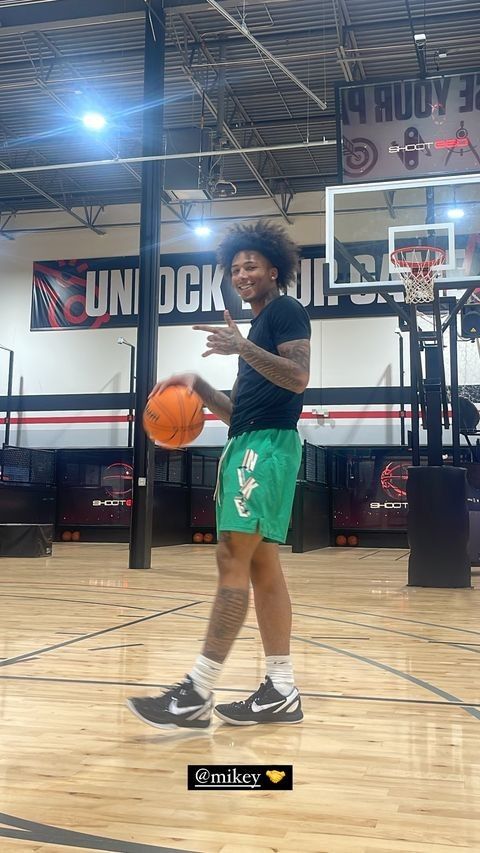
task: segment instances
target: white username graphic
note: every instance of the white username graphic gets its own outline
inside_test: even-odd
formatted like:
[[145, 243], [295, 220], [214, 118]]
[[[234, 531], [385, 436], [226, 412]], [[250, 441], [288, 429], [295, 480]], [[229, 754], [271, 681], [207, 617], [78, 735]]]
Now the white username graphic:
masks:
[[221, 788], [228, 788], [232, 787], [239, 788], [248, 788], [252, 789], [260, 787], [259, 782], [262, 773], [238, 772], [236, 768], [231, 768], [224, 772], [212, 772], [205, 768], [199, 768], [195, 774], [196, 787]]

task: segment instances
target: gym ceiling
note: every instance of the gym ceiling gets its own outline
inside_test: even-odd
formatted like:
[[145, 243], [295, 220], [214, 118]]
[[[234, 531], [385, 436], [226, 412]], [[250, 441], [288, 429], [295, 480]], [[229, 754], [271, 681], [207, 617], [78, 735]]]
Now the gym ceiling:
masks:
[[[219, 0], [223, 13], [207, 0], [166, 0], [165, 123], [167, 152], [256, 148], [260, 151], [203, 159], [200, 177], [194, 177], [199, 193], [179, 199], [174, 192], [164, 194], [172, 212], [188, 218], [194, 208], [191, 198], [273, 198], [286, 217], [294, 195], [336, 183], [336, 134], [334, 84], [470, 70], [476, 67], [480, 32], [478, 0], [297, 0]], [[42, 170], [36, 167], [141, 156], [142, 116], [146, 0], [0, 0], [0, 170], [33, 167], [34, 171], [0, 176], [0, 231], [5, 236], [15, 229], [15, 214], [59, 210], [75, 215], [77, 223], [91, 229], [102, 207], [140, 202], [140, 165], [130, 164]], [[87, 131], [79, 121], [83, 113], [92, 109], [105, 113], [109, 124], [101, 134]], [[320, 147], [299, 146], [305, 143], [322, 142]]]

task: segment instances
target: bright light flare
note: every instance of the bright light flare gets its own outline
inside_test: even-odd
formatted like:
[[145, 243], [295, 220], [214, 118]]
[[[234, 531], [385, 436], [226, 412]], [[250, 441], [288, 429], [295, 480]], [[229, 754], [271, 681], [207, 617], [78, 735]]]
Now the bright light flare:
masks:
[[206, 237], [210, 235], [211, 233], [211, 229], [209, 226], [205, 225], [202, 224], [195, 227], [194, 232], [197, 236], [202, 237]]
[[97, 112], [88, 112], [83, 115], [82, 120], [85, 127], [90, 130], [99, 131], [103, 129], [106, 125], [106, 118], [101, 114]]

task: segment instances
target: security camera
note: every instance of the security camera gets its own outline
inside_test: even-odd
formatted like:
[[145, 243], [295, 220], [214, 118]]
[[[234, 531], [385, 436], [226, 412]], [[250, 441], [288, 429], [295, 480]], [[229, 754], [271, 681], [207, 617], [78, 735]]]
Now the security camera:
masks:
[[416, 44], [416, 45], [421, 46], [425, 45], [426, 41], [427, 41], [427, 37], [425, 33], [414, 34], [414, 40]]

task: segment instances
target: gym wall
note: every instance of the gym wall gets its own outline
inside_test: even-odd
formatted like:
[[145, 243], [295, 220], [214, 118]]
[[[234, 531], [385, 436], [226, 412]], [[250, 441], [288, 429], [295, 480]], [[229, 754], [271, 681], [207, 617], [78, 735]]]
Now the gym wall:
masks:
[[[138, 254], [138, 226], [109, 228], [103, 237], [88, 230], [71, 228], [71, 220], [58, 213], [40, 217], [22, 218], [21, 227], [56, 226], [66, 230], [17, 234], [14, 241], [3, 239], [0, 246], [2, 258], [0, 277], [0, 344], [15, 351], [13, 394], [71, 394], [72, 410], [13, 413], [10, 442], [29, 447], [49, 447], [125, 446], [127, 437], [126, 411], [81, 411], [76, 394], [128, 392], [129, 378], [129, 349], [116, 343], [121, 335], [135, 345], [136, 329], [30, 331], [32, 271], [33, 261]], [[399, 385], [397, 319], [392, 317], [312, 320], [312, 372], [300, 429], [303, 437], [316, 444], [397, 444], [400, 434], [397, 404], [389, 400], [388, 389]], [[158, 376], [194, 369], [218, 388], [231, 389], [236, 373], [236, 358], [202, 358], [204, 335], [187, 326], [159, 328]], [[210, 240], [200, 240], [178, 223], [162, 225], [162, 248], [163, 252], [213, 251], [228, 223], [218, 223]], [[291, 230], [292, 237], [304, 245], [324, 244], [322, 216], [299, 216]], [[98, 225], [114, 221], [137, 222], [139, 214], [137, 207], [108, 208]], [[212, 418], [197, 443], [205, 445], [221, 445], [227, 428]], [[318, 194], [296, 197], [292, 212], [318, 208]], [[6, 395], [7, 353], [0, 351], [0, 395]], [[239, 215], [246, 203], [221, 207], [222, 216]], [[269, 209], [261, 210], [263, 200], [259, 200], [258, 215], [268, 215]], [[408, 372], [408, 349], [406, 345], [406, 367]]]

